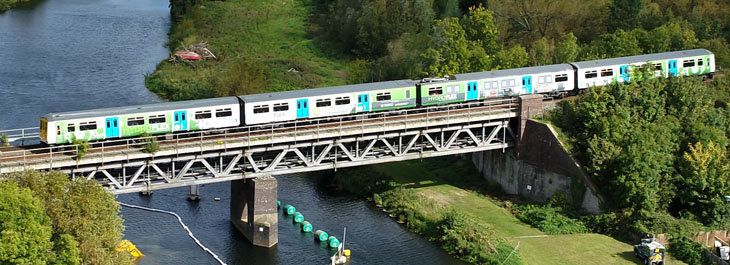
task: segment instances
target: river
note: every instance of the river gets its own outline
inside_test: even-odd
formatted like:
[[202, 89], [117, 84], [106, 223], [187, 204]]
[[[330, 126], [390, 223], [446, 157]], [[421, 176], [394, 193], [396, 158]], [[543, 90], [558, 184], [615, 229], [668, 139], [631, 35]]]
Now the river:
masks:
[[[39, 117], [45, 113], [161, 102], [159, 98], [144, 87], [144, 75], [152, 72], [158, 62], [167, 57], [168, 51], [164, 46], [170, 24], [168, 2], [157, 0], [40, 0], [0, 14], [0, 129], [6, 129], [38, 126]], [[316, 229], [325, 230], [341, 239], [343, 227], [347, 227], [347, 248], [352, 249], [353, 257], [351, 264], [463, 264], [430, 242], [408, 231], [405, 226], [396, 223], [372, 204], [353, 197], [329, 194], [322, 184], [325, 178], [316, 173], [278, 176], [278, 195], [283, 204], [293, 204]], [[186, 202], [187, 187], [155, 191], [151, 197], [131, 194], [118, 196], [118, 201], [177, 212], [203, 244], [229, 264], [325, 264], [331, 250], [314, 240], [312, 235], [299, 232], [299, 227], [292, 224], [290, 217], [279, 214], [279, 244], [272, 248], [253, 247], [229, 222], [230, 183], [218, 183], [201, 186], [201, 202]], [[145, 255], [137, 264], [218, 264], [195, 244], [172, 216], [133, 209], [123, 208], [121, 212], [126, 225], [125, 238], [130, 239]]]

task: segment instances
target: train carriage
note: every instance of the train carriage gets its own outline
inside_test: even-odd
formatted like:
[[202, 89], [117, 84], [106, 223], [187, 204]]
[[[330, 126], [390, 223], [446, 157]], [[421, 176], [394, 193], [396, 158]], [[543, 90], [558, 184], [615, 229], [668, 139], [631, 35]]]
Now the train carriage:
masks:
[[413, 81], [408, 80], [391, 81], [310, 89], [239, 96], [243, 104], [244, 122], [248, 125], [262, 124], [272, 122], [291, 121], [299, 119], [330, 117], [365, 112], [416, 107], [416, 93]]
[[571, 63], [576, 69], [576, 73], [579, 89], [585, 89], [594, 86], [606, 85], [615, 82], [625, 82], [641, 77], [635, 73], [640, 71], [642, 67], [652, 67], [655, 76], [665, 77], [674, 76], [686, 76], [709, 75], [715, 72], [714, 55], [709, 51], [704, 49], [689, 50], [623, 57]]
[[93, 141], [113, 138], [138, 136], [144, 133], [153, 134], [171, 133], [177, 131], [191, 131], [236, 126], [240, 125], [240, 108], [238, 99], [234, 97], [219, 98], [174, 102], [110, 108], [47, 114], [41, 118], [41, 140], [48, 144], [59, 144], [70, 143], [74, 139]]

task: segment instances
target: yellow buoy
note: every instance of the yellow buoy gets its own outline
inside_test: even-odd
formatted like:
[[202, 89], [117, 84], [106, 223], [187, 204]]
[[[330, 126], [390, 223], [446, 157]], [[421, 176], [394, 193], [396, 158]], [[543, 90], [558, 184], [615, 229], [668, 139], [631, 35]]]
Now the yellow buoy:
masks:
[[117, 246], [115, 249], [118, 252], [126, 251], [130, 253], [134, 258], [138, 258], [144, 256], [136, 247], [135, 245], [130, 242], [132, 241], [126, 240], [122, 240]]
[[345, 249], [344, 252], [345, 257], [346, 256], [350, 256], [351, 253], [350, 249]]

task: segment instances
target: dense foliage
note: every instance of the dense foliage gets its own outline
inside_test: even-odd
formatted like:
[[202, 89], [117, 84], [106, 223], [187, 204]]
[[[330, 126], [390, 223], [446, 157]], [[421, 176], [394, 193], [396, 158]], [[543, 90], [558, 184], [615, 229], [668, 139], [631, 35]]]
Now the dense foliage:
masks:
[[587, 0], [580, 3], [556, 0], [534, 1], [508, 0], [472, 1], [460, 0], [411, 0], [405, 1], [383, 0], [318, 0], [316, 20], [331, 41], [345, 53], [366, 61], [371, 70], [367, 78], [374, 81], [421, 77], [547, 64], [670, 51], [702, 47], [715, 52], [719, 67], [730, 67], [730, 19], [730, 7], [719, 0], [681, 1]]
[[678, 237], [670, 239], [668, 250], [672, 255], [678, 259], [683, 261], [688, 264], [697, 264], [710, 265], [715, 263], [709, 260], [704, 254], [705, 249], [703, 248], [701, 244], [697, 243], [686, 237]]
[[589, 231], [582, 222], [569, 216], [562, 212], [562, 207], [551, 205], [553, 204], [541, 205], [530, 204], [517, 206], [513, 209], [516, 213], [518, 219], [535, 227], [548, 234], [566, 234], [585, 233]]
[[16, 6], [21, 3], [25, 2], [29, 2], [32, 0], [0, 0], [0, 13], [1, 13], [10, 9]]
[[[119, 216], [119, 206], [115, 201], [114, 197], [93, 180], [79, 179], [70, 182], [67, 175], [59, 172], [42, 173], [34, 171], [25, 171], [5, 175], [4, 181], [0, 182], [0, 199], [8, 200], [0, 204], [0, 210], [9, 214], [0, 214], [0, 236], [5, 237], [0, 244], [0, 259], [3, 264], [132, 264], [131, 257], [127, 254], [114, 251], [117, 243], [121, 241], [123, 228], [122, 220]], [[4, 242], [14, 242], [4, 246]]]
[[728, 173], [726, 152], [727, 134], [730, 130], [730, 112], [727, 108], [727, 81], [719, 80], [712, 86], [702, 85], [697, 78], [648, 79], [640, 83], [616, 84], [589, 89], [583, 97], [560, 104], [554, 112], [547, 114], [547, 118], [559, 127], [569, 136], [574, 155], [580, 160], [593, 180], [609, 200], [609, 208], [620, 211], [622, 216], [632, 220], [631, 230], [639, 233], [648, 232], [658, 232], [642, 223], [655, 217], [657, 212], [667, 212], [674, 216], [696, 220], [708, 226], [725, 226], [728, 222], [723, 218], [730, 209], [724, 197], [727, 193]]

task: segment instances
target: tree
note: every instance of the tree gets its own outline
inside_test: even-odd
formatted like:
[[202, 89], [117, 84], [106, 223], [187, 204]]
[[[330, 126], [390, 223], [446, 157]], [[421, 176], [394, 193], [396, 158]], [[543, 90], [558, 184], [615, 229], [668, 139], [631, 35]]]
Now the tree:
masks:
[[527, 66], [529, 60], [529, 56], [524, 47], [519, 45], [515, 45], [509, 49], [503, 50], [497, 53], [492, 66], [492, 70], [506, 69], [523, 67]]
[[45, 264], [53, 258], [51, 237], [52, 233], [51, 222], [49, 218], [45, 213], [42, 202], [33, 196], [31, 191], [27, 189], [20, 189], [14, 182], [0, 181], [0, 263], [5, 264]]
[[121, 240], [123, 228], [122, 220], [119, 216], [119, 205], [115, 200], [114, 195], [109, 193], [95, 181], [81, 178], [71, 182], [67, 175], [59, 172], [49, 172], [24, 171], [9, 174], [9, 177], [17, 182], [19, 186], [32, 190], [34, 195], [43, 201], [46, 213], [53, 222], [54, 232], [59, 236], [55, 237], [60, 240], [55, 246], [60, 250], [68, 250], [59, 252], [61, 260], [73, 255], [73, 250], [67, 249], [74, 244], [64, 234], [71, 236], [77, 241], [80, 256], [84, 264], [132, 264], [132, 260], [127, 254], [116, 252], [115, 247]]
[[468, 72], [471, 66], [471, 57], [473, 45], [466, 39], [466, 33], [459, 23], [458, 18], [448, 18], [437, 21], [433, 28], [433, 34], [430, 46], [423, 56], [426, 62], [426, 74], [430, 76], [438, 76]]
[[689, 146], [689, 151], [684, 153], [681, 161], [680, 174], [677, 185], [681, 185], [685, 188], [677, 190], [679, 193], [677, 197], [681, 204], [685, 205], [684, 209], [698, 217], [704, 224], [716, 224], [721, 222], [724, 216], [730, 214], [730, 208], [724, 196], [728, 194], [728, 188], [730, 188], [730, 170], [725, 147], [711, 142], [704, 144], [701, 141]]
[[552, 60], [553, 46], [551, 42], [545, 38], [541, 38], [534, 42], [530, 50], [530, 55], [531, 65], [535, 66], [552, 64]]
[[498, 29], [494, 20], [493, 13], [482, 6], [476, 7], [469, 7], [467, 15], [463, 16], [460, 22], [465, 31], [467, 40], [475, 42], [475, 45], [482, 47], [484, 51], [489, 55], [493, 54], [499, 50], [500, 50], [501, 46], [498, 42]]
[[554, 63], [562, 63], [575, 62], [580, 51], [580, 47], [578, 46], [577, 39], [572, 33], [567, 33], [569, 34], [564, 35], [562, 41], [558, 45], [555, 50], [554, 55]]
[[639, 20], [637, 19], [642, 9], [642, 0], [613, 0], [613, 3], [609, 6], [610, 16], [607, 22], [609, 32], [613, 32], [617, 30], [622, 30], [629, 31], [639, 26]]

